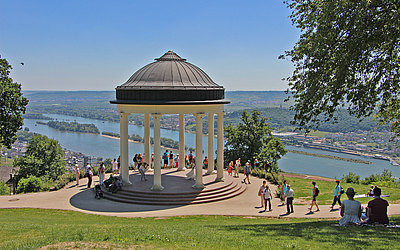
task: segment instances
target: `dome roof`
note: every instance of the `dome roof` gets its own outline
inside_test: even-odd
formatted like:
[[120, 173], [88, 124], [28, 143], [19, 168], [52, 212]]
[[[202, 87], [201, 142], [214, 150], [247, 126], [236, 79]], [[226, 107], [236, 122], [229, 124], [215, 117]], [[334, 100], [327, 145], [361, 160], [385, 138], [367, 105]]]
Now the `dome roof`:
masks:
[[182, 58], [172, 51], [169, 51], [159, 58], [155, 59], [155, 62], [148, 64], [137, 71], [129, 78], [127, 82], [116, 88], [116, 100], [110, 103], [124, 103], [128, 104], [145, 103], [166, 104], [188, 102], [195, 102], [230, 103], [224, 99], [224, 88], [215, 83], [204, 71]]

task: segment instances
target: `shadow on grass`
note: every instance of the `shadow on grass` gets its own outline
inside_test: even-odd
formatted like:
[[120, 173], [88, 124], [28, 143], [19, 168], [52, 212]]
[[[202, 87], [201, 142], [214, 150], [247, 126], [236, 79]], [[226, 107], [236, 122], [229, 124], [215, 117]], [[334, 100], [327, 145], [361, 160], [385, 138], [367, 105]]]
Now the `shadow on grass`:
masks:
[[[236, 225], [226, 225], [216, 226], [218, 230], [232, 232], [239, 232], [244, 235], [252, 237], [272, 237], [278, 240], [282, 237], [289, 238], [294, 240], [299, 239], [307, 241], [325, 242], [325, 243], [334, 245], [340, 243], [340, 247], [344, 245], [353, 248], [356, 246], [370, 247], [374, 245], [388, 246], [389, 245], [397, 244], [400, 235], [400, 231], [398, 228], [372, 227], [364, 227], [358, 226], [344, 227], [332, 226], [336, 221], [323, 220], [325, 221], [317, 220], [319, 221], [305, 222], [293, 222], [287, 221], [283, 223], [254, 224]], [[391, 219], [390, 222], [396, 224], [400, 224], [400, 217], [396, 217], [395, 219]]]

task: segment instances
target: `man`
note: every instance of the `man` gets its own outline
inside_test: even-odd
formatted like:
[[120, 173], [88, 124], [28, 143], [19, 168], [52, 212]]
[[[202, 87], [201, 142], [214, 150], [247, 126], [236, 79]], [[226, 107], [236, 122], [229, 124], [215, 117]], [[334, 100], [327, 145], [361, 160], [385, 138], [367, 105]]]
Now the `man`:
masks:
[[251, 184], [249, 179], [249, 175], [250, 175], [252, 170], [249, 162], [250, 161], [246, 162], [244, 169], [245, 178], [243, 178], [245, 179], [241, 182], [244, 183], [246, 184], [246, 180], [247, 178], [248, 184]]
[[316, 212], [320, 211], [316, 200], [317, 200], [317, 195], [318, 197], [319, 191], [318, 186], [316, 186], [316, 182], [314, 180], [312, 183], [313, 187], [312, 192], [312, 203], [310, 208], [307, 208], [311, 211], [314, 204], [315, 204], [316, 208], [317, 208]]
[[336, 180], [336, 185], [334, 189], [334, 199], [332, 205], [331, 204], [330, 208], [333, 209], [336, 203], [337, 201], [340, 207], [341, 206], [341, 202], [340, 198], [342, 193], [342, 187], [340, 185], [340, 181], [338, 180]]
[[167, 168], [168, 164], [168, 150], [166, 150], [163, 155], [162, 157], [163, 159], [163, 168]]
[[265, 185], [264, 192], [263, 190], [263, 194], [265, 201], [265, 207], [264, 212], [266, 212], [267, 210], [267, 203], [269, 207], [269, 208], [268, 212], [269, 211], [272, 211], [271, 204], [272, 197], [272, 193], [268, 185]]
[[118, 163], [115, 157], [114, 160], [112, 162], [112, 170], [113, 174], [118, 174]]
[[284, 196], [284, 200], [286, 197], [287, 210], [287, 214], [293, 213], [294, 212], [293, 208], [294, 192], [291, 188], [290, 185], [287, 185], [287, 189]]
[[368, 202], [368, 207], [367, 214], [368, 218], [367, 223], [369, 223], [388, 224], [389, 220], [387, 214], [387, 208], [389, 205], [387, 201], [381, 198], [380, 197], [381, 193], [381, 189], [377, 187], [375, 187], [373, 191], [374, 193], [375, 198], [372, 200]]
[[170, 151], [169, 156], [169, 167], [172, 168], [173, 168], [173, 165], [174, 155], [172, 151]]

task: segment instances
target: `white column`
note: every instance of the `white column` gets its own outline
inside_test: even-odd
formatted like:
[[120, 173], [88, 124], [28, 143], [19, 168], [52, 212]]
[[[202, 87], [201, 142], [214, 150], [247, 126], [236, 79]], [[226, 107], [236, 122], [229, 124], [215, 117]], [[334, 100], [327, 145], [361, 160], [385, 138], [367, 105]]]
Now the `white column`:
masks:
[[203, 174], [202, 165], [202, 124], [204, 113], [197, 113], [196, 115], [195, 113], [196, 121], [196, 171], [195, 169], [196, 173], [195, 184], [191, 187], [198, 189], [204, 188], [202, 177]]
[[150, 115], [149, 113], [145, 113], [144, 116], [144, 152], [145, 156], [144, 161], [150, 165], [151, 163], [151, 159], [150, 140]]
[[224, 157], [224, 147], [223, 149], [224, 143], [224, 133], [223, 120], [224, 112], [218, 112], [217, 115], [218, 115], [217, 124], [217, 172], [217, 176], [216, 181], [224, 181], [223, 171]]
[[153, 185], [152, 190], [163, 190], [164, 188], [161, 184], [161, 164], [160, 159], [161, 155], [160, 136], [160, 121], [162, 114], [152, 114], [152, 115], [154, 122], [154, 168]]
[[120, 175], [122, 179], [122, 181], [124, 185], [128, 185], [132, 184], [129, 180], [129, 163], [128, 142], [128, 119], [129, 113], [120, 113]]
[[208, 113], [208, 169], [207, 174], [212, 174], [214, 170], [214, 114], [215, 113], [212, 112]]
[[185, 136], [184, 134], [185, 130], [184, 115], [185, 114], [181, 113], [179, 115], [179, 156], [178, 171], [185, 170]]

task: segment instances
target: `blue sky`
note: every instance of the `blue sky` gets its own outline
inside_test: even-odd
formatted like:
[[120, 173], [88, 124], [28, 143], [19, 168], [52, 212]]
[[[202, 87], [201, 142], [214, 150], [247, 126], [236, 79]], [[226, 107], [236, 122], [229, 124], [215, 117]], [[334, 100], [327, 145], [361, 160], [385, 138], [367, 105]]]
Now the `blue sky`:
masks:
[[[229, 90], [285, 90], [288, 84], [280, 79], [290, 75], [293, 68], [290, 62], [276, 59], [286, 50], [291, 49], [298, 38], [299, 32], [291, 23], [289, 18], [290, 12], [280, 0], [246, 1], [188, 1], [149, 1], [87, 1], [83, 0], [43, 1], [0, 0], [0, 56], [6, 58], [13, 67], [12, 76], [14, 80], [22, 84], [23, 90], [112, 90], [123, 83], [137, 70], [170, 50], [174, 51], [189, 62], [201, 68], [217, 83]], [[24, 67], [19, 62], [24, 62]]]

